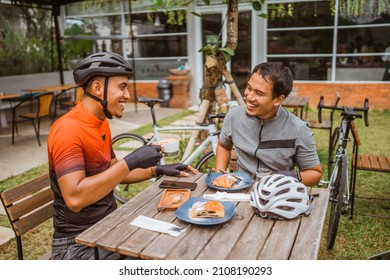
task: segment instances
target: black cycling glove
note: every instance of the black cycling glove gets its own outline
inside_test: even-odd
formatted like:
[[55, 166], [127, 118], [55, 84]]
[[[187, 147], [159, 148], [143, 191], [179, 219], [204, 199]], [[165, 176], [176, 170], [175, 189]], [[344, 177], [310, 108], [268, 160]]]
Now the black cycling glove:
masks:
[[299, 171], [289, 170], [291, 171], [280, 171], [276, 173], [279, 174], [292, 177], [296, 179], [297, 179], [300, 183], [302, 179], [301, 178]]
[[161, 147], [156, 145], [146, 145], [137, 149], [130, 154], [126, 155], [124, 159], [128, 166], [129, 170], [130, 171], [137, 168], [147, 168], [153, 166], [154, 166], [159, 162], [162, 157], [161, 151]]
[[180, 175], [180, 171], [184, 171], [188, 170], [188, 165], [179, 163], [175, 163], [177, 164], [161, 165], [156, 166], [156, 172], [157, 176], [165, 175], [172, 176], [176, 176]]

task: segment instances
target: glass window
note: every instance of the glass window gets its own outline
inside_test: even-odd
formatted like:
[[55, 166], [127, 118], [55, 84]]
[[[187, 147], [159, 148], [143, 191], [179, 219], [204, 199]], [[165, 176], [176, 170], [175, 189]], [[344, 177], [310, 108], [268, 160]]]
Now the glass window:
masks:
[[70, 4], [64, 5], [64, 10], [66, 15], [81, 15], [104, 14], [117, 13], [121, 12], [121, 7], [123, 0], [107, 0], [101, 1], [89, 0], [87, 1], [83, 1], [77, 2]]
[[370, 60], [370, 62], [363, 63], [361, 62], [364, 57], [358, 56], [353, 58], [349, 57], [342, 56], [338, 56], [337, 59], [336, 76], [336, 80], [341, 81], [348, 81], [352, 80], [361, 81], [381, 81], [385, 71], [385, 63], [382, 59], [382, 56], [367, 56]]
[[[348, 81], [365, 81], [380, 80], [386, 66], [382, 56], [386, 48], [390, 46], [390, 19], [388, 14], [374, 15], [367, 15], [364, 10], [360, 17], [346, 15], [343, 6], [340, 10], [338, 26], [334, 26], [334, 14], [331, 5], [332, 1], [303, 1], [299, 2], [269, 4], [268, 9], [267, 52], [269, 61], [279, 61], [290, 67], [294, 74], [294, 78], [300, 80], [332, 80], [332, 76], [337, 80]], [[337, 43], [333, 41], [335, 28], [337, 31]], [[336, 64], [332, 66], [331, 61], [335, 58]]]
[[[134, 55], [136, 58], [157, 57], [176, 57], [187, 56], [187, 36], [164, 36], [142, 37], [134, 39]], [[127, 54], [130, 58], [132, 48], [131, 44], [131, 40], [127, 40], [126, 44], [128, 52]]]
[[[390, 15], [385, 13], [382, 13], [379, 15], [366, 14], [363, 9], [361, 16], [360, 14], [359, 16], [348, 15], [345, 9], [341, 8], [339, 11], [339, 16], [338, 21], [339, 25], [359, 25], [376, 24], [389, 23], [390, 21]], [[367, 3], [373, 1], [366, 1]]]
[[330, 75], [331, 59], [330, 57], [308, 57], [298, 58], [291, 57], [287, 58], [268, 58], [268, 61], [273, 62], [279, 62], [288, 67], [291, 71], [295, 80], [329, 80]]
[[332, 53], [333, 33], [333, 29], [328, 30], [294, 30], [272, 31], [268, 31], [268, 54], [288, 54], [317, 53], [330, 54]]
[[[64, 34], [66, 38], [66, 43], [72, 46], [64, 59], [66, 67], [70, 67], [87, 52], [96, 51], [112, 51], [120, 54], [132, 61], [136, 69], [137, 79], [158, 79], [169, 74], [169, 69], [178, 67], [184, 64], [187, 59], [186, 10], [176, 10], [174, 19], [182, 24], [170, 24], [170, 18], [164, 12], [150, 13], [147, 10], [148, 5], [142, 4], [143, 1], [131, 1], [132, 11], [130, 16], [129, 1], [115, 0], [108, 1], [85, 1], [65, 6], [65, 11]], [[90, 4], [95, 2], [97, 6]]]
[[268, 13], [269, 17], [267, 22], [269, 28], [303, 27], [306, 26], [314, 27], [319, 26], [333, 26], [334, 22], [334, 18], [331, 13], [330, 5], [331, 1], [312, 1], [308, 2], [300, 2], [284, 3], [272, 4], [268, 5]]
[[[132, 23], [135, 35], [157, 34], [166, 33], [179, 33], [186, 32], [186, 22], [184, 21], [182, 25], [172, 24], [167, 23], [168, 19], [167, 14], [159, 12], [152, 14], [150, 20], [148, 20], [148, 13], [136, 13], [132, 15]], [[126, 19], [126, 25], [130, 27], [130, 20], [128, 16]], [[181, 14], [185, 13], [184, 11], [180, 11]]]
[[248, 79], [251, 72], [251, 35], [252, 31], [251, 20], [251, 12], [239, 12], [238, 34], [238, 38], [239, 38], [236, 49], [235, 54], [232, 58], [231, 65], [231, 72], [234, 80], [237, 86], [242, 94], [246, 88]]
[[107, 16], [85, 17], [66, 17], [65, 22], [64, 35], [83, 35], [100, 36], [121, 35], [121, 15], [113, 15], [111, 16]]
[[219, 12], [215, 14], [203, 14], [202, 17], [202, 38], [203, 44], [201, 45], [216, 45], [220, 39], [219, 36], [221, 30], [222, 22], [222, 16]]
[[[295, 80], [327, 80], [328, 76], [328, 69], [331, 64], [331, 57], [333, 50], [333, 28], [334, 18], [332, 15], [330, 7], [330, 1], [308, 1], [304, 2], [276, 3], [267, 5], [269, 18], [267, 22], [268, 26], [268, 38], [267, 43], [268, 61], [278, 62], [282, 63], [291, 69]], [[330, 56], [320, 56], [327, 54]]]

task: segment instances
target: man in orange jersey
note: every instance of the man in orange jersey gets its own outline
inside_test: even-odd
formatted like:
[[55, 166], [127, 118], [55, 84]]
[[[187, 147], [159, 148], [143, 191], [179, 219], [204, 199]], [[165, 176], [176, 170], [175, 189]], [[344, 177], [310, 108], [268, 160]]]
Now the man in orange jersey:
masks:
[[[80, 61], [73, 72], [75, 83], [84, 88], [84, 97], [76, 106], [53, 124], [48, 137], [48, 155], [51, 186], [54, 193], [54, 214], [53, 218], [54, 230], [52, 245], [52, 259], [94, 259], [94, 249], [75, 243], [75, 237], [88, 228], [116, 209], [116, 204], [113, 194], [113, 189], [120, 183], [130, 184], [152, 178], [159, 175], [188, 176], [188, 171], [197, 172], [193, 168], [183, 164], [157, 165], [162, 156], [161, 147], [152, 145], [143, 146], [126, 156], [121, 160], [117, 160], [113, 151], [109, 124], [106, 118], [121, 117], [126, 102], [130, 97], [128, 90], [128, 82], [133, 73], [131, 65], [120, 55], [108, 52], [103, 52], [90, 55]], [[99, 249], [99, 258], [104, 259], [118, 259], [121, 255]]]

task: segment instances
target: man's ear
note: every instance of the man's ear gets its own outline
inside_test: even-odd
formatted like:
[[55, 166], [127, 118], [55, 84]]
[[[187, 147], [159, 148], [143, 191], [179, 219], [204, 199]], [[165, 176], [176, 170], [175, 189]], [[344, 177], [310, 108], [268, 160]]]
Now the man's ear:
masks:
[[285, 99], [286, 98], [285, 95], [281, 95], [277, 97], [275, 102], [274, 104], [275, 106], [279, 106]]
[[102, 82], [96, 79], [92, 82], [91, 89], [91, 93], [101, 98], [103, 95], [103, 90], [104, 90], [103, 86], [104, 86]]

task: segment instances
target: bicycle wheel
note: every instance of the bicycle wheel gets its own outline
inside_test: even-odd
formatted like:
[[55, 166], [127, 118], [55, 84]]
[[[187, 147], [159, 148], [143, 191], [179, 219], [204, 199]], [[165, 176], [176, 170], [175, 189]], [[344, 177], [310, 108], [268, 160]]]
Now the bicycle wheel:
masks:
[[[119, 160], [132, 152], [136, 149], [146, 144], [148, 142], [141, 136], [136, 134], [130, 133], [124, 133], [118, 135], [113, 138], [112, 143], [113, 148], [117, 159]], [[151, 184], [148, 180], [147, 181], [131, 184], [121, 184], [117, 185], [114, 189], [114, 196], [121, 204], [126, 202], [148, 186]]]
[[195, 167], [197, 170], [203, 173], [207, 173], [207, 170], [214, 170], [215, 162], [215, 156], [212, 150], [202, 157], [200, 159], [197, 163]]
[[330, 198], [331, 206], [329, 219], [329, 223], [327, 235], [327, 248], [332, 249], [334, 245], [339, 225], [340, 218], [342, 210], [345, 205], [346, 201], [345, 190], [346, 192], [347, 174], [348, 170], [347, 155], [341, 155], [340, 159], [336, 161], [335, 171], [337, 172], [335, 175], [335, 180], [329, 184], [331, 184], [330, 189]]

